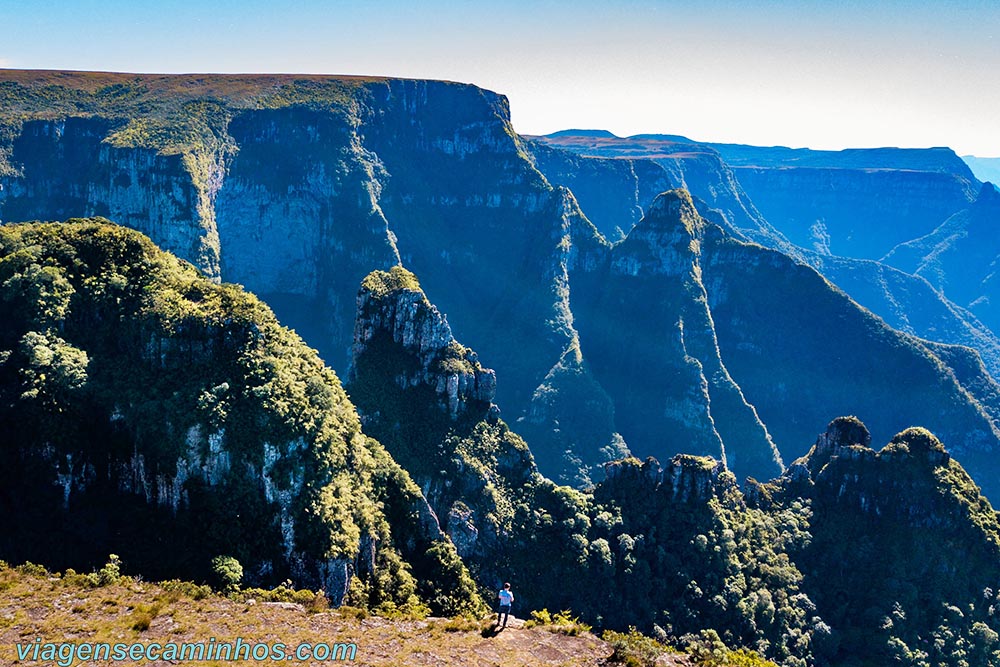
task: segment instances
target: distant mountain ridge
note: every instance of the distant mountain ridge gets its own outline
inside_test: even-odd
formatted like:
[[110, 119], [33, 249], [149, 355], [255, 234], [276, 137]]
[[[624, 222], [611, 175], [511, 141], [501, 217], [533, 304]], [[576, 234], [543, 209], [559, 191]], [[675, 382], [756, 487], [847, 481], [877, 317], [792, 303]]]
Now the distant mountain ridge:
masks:
[[[10, 71], [0, 73], [0, 152], [4, 157], [0, 211], [3, 221], [102, 212], [144, 232], [212, 276], [252, 288], [343, 373], [350, 368], [357, 286], [371, 271], [407, 266], [448, 319], [455, 338], [474, 348], [497, 373], [496, 403], [504, 407], [504, 419], [527, 437], [542, 473], [583, 487], [599, 478], [603, 464], [623, 450], [664, 459], [691, 450], [725, 459], [737, 476], [770, 477], [812, 439], [811, 428], [837, 414], [860, 413], [880, 439], [914, 423], [926, 422], [965, 457], [977, 478], [990, 483], [975, 452], [990, 452], [999, 439], [982, 401], [993, 401], [991, 393], [970, 394], [933, 352], [911, 337], [894, 335], [799, 262], [801, 254], [756, 209], [716, 149], [672, 140], [654, 140], [660, 158], [600, 162], [588, 189], [577, 172], [596, 165], [514, 133], [506, 97], [468, 85], [443, 82], [308, 76], [124, 75]], [[850, 364], [827, 360], [826, 317], [861, 323], [862, 344], [838, 349], [866, 368], [861, 376], [879, 384], [878, 355], [900, 361], [888, 374], [916, 373], [906, 390], [928, 396], [934, 410], [912, 403], [905, 393], [871, 396], [851, 390]], [[610, 169], [616, 174], [615, 192], [632, 194], [608, 203], [599, 231], [587, 217]], [[801, 277], [800, 283], [758, 282], [739, 263], [760, 267], [771, 282], [777, 265]], [[618, 150], [644, 151], [643, 141], [591, 136], [580, 140]], [[672, 193], [663, 212], [650, 205], [660, 192], [680, 187], [692, 189], [705, 205]], [[792, 318], [805, 335], [774, 328], [775, 315]], [[781, 390], [799, 383], [804, 368], [815, 375], [802, 391]], [[830, 305], [823, 318], [809, 317], [811, 301]], [[744, 239], [782, 249], [771, 254]], [[769, 302], [774, 314], [752, 304]]]
[[970, 155], [962, 156], [963, 161], [967, 164], [979, 180], [986, 182], [990, 182], [996, 185], [1000, 184], [1000, 158], [977, 157]]
[[[919, 276], [912, 276], [875, 261], [830, 255], [828, 237], [819, 251], [808, 245], [811, 238], [798, 239], [807, 246], [796, 246], [766, 220], [737, 182], [740, 169], [730, 170], [728, 178], [706, 179], [685, 179], [684, 169], [668, 171], [655, 156], [661, 154], [664, 141], [677, 150], [679, 138], [672, 135], [655, 135], [652, 144], [632, 137], [616, 142], [590, 140], [567, 135], [555, 142], [540, 137], [532, 143], [536, 164], [549, 180], [571, 188], [588, 216], [609, 239], [621, 238], [624, 234], [614, 221], [627, 220], [637, 221], [654, 197], [666, 187], [689, 187], [694, 195], [706, 200], [701, 212], [718, 207], [732, 233], [771, 247], [812, 266], [847, 291], [854, 299], [886, 320], [890, 325], [919, 337], [972, 347], [980, 353], [991, 373], [1000, 377], [1000, 341], [993, 331], [971, 313], [936, 292], [931, 284]], [[928, 168], [954, 162], [943, 149], [902, 151], [894, 149], [877, 152], [880, 157], [906, 155], [911, 163], [929, 162]], [[696, 157], [678, 162], [683, 165], [698, 161], [697, 155], [715, 151], [709, 147], [688, 146], [685, 150]], [[879, 198], [879, 190], [865, 190], [854, 193], [862, 202]], [[850, 152], [849, 159], [855, 162], [864, 158], [869, 166], [875, 163], [864, 150]], [[771, 149], [738, 146], [750, 155], [767, 154]], [[952, 204], [936, 204], [936, 211], [948, 210]], [[952, 203], [964, 207], [964, 193]], [[883, 171], [885, 177], [896, 178], [899, 172]], [[795, 153], [802, 159], [811, 153], [803, 149]], [[842, 159], [841, 151], [822, 159]], [[786, 198], [784, 189], [775, 194]], [[782, 155], [787, 149], [775, 149]], [[946, 181], [954, 177], [943, 175]]]
[[768, 147], [734, 144], [706, 142], [708, 146], [715, 148], [732, 167], [801, 167], [874, 170], [883, 169], [950, 173], [957, 175], [971, 182], [975, 182], [973, 171], [948, 147], [909, 149], [892, 147], [832, 150], [820, 150], [804, 148]]

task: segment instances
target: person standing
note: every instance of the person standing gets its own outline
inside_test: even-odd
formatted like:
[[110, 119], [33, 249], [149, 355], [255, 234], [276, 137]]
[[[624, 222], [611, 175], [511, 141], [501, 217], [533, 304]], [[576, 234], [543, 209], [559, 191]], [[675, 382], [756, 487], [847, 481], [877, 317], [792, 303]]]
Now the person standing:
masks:
[[[505, 628], [506, 627], [512, 604], [514, 599], [514, 595], [511, 590], [511, 583], [503, 583], [503, 588], [498, 592], [499, 608], [497, 622], [497, 626]], [[502, 627], [501, 625], [501, 615], [503, 619]]]

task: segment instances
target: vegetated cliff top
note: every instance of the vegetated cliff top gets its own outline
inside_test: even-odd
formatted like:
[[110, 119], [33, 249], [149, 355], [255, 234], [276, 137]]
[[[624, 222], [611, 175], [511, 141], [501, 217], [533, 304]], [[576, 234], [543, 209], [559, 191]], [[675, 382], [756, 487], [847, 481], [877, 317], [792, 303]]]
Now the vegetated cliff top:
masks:
[[[371, 84], [417, 80], [373, 76], [302, 74], [146, 74], [77, 71], [0, 69], [0, 118], [23, 117], [52, 117], [111, 113], [115, 116], [149, 112], [168, 102], [179, 103], [212, 100], [234, 108], [277, 108], [294, 105], [346, 101], [342, 94]], [[470, 84], [435, 80], [429, 82], [465, 88], [478, 88]]]
[[362, 283], [362, 289], [367, 291], [376, 297], [383, 297], [394, 291], [399, 290], [422, 291], [417, 277], [411, 272], [400, 266], [394, 266], [388, 271], [375, 271], [366, 276]]
[[[101, 117], [112, 121], [106, 141], [114, 145], [153, 148], [165, 153], [185, 152], [212, 141], [209, 132], [224, 140], [226, 123], [235, 111], [302, 106], [319, 110], [346, 113], [356, 110], [359, 95], [372, 87], [413, 80], [363, 76], [301, 74], [144, 74], [43, 70], [0, 70], [0, 159], [4, 144], [17, 135], [16, 129], [24, 120], [75, 117]], [[471, 84], [436, 81], [438, 85], [483, 92]], [[483, 93], [497, 98], [506, 109], [506, 99], [493, 93]]]

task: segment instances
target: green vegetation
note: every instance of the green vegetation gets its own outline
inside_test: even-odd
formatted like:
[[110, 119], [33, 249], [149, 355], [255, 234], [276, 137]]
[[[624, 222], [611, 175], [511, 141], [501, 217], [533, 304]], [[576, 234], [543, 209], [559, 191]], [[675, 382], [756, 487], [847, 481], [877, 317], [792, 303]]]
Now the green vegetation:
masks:
[[639, 632], [633, 627], [626, 632], [618, 632], [611, 630], [606, 630], [602, 635], [602, 639], [611, 645], [613, 652], [609, 659], [610, 662], [623, 664], [627, 667], [653, 667], [658, 664], [658, 659], [665, 655], [678, 654], [678, 651], [655, 639]]
[[0, 84], [0, 107], [3, 111], [0, 127], [0, 146], [6, 149], [24, 121], [35, 119], [64, 119], [68, 117], [99, 117], [111, 121], [105, 141], [113, 146], [150, 148], [165, 154], [185, 154], [228, 143], [226, 127], [235, 114], [245, 109], [274, 109], [295, 106], [346, 114], [356, 105], [355, 97], [363, 85], [375, 80], [348, 77], [296, 76], [242, 76], [213, 75], [208, 77], [187, 79], [179, 77], [80, 72], [55, 74], [43, 72], [6, 72]]
[[393, 267], [388, 271], [374, 271], [364, 278], [361, 285], [361, 289], [369, 293], [376, 299], [383, 298], [393, 291], [402, 290], [421, 291], [419, 282], [414, 274], [403, 267], [398, 265]]
[[539, 611], [530, 611], [531, 619], [525, 623], [524, 628], [539, 627], [551, 632], [573, 636], [592, 631], [592, 626], [580, 621], [578, 617], [573, 616], [569, 610], [564, 610], [551, 615], [546, 608]]
[[218, 556], [213, 558], [211, 563], [214, 577], [221, 590], [228, 592], [234, 592], [238, 590], [242, 582], [244, 574], [243, 568], [239, 561], [230, 556]]
[[[805, 486], [786, 479], [770, 484], [770, 512], [786, 513], [806, 495], [812, 512], [808, 540], [790, 546], [789, 555], [805, 574], [802, 584], [829, 630], [817, 645], [830, 664], [849, 666], [895, 664], [919, 666], [995, 664], [1000, 657], [996, 639], [1000, 621], [995, 614], [995, 583], [1000, 574], [1000, 526], [996, 513], [963, 469], [945, 453], [938, 439], [925, 429], [913, 427], [899, 434], [878, 453], [866, 447], [867, 431], [858, 421], [837, 420], [828, 427], [823, 451], [818, 445], [805, 462], [812, 472], [812, 484]], [[823, 457], [814, 466], [809, 459]]]
[[[0, 226], [0, 301], [9, 315], [0, 325], [0, 429], [7, 435], [0, 446], [5, 459], [19, 464], [0, 468], [0, 499], [12, 514], [9, 528], [0, 538], [0, 554], [57, 567], [88, 566], [112, 548], [144, 576], [215, 579], [224, 590], [236, 589], [242, 562], [251, 584], [292, 578], [337, 597], [337, 579], [323, 574], [320, 565], [346, 568], [366, 544], [377, 544], [369, 567], [358, 572], [373, 594], [367, 605], [428, 605], [436, 614], [481, 608], [482, 603], [452, 545], [413, 517], [422, 500], [419, 491], [377, 443], [361, 434], [359, 419], [336, 377], [294, 333], [281, 327], [265, 305], [236, 286], [211, 284], [189, 265], [155, 248], [146, 237], [100, 219]], [[401, 509], [391, 529], [382, 507], [391, 502]], [[395, 542], [393, 531], [406, 531], [421, 538]], [[212, 561], [224, 549], [230, 558]]]

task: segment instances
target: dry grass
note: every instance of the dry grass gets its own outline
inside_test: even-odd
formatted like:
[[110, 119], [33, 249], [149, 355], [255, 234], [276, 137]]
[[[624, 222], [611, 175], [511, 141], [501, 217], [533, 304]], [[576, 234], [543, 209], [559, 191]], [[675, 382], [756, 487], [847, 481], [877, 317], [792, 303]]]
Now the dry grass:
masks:
[[[291, 647], [301, 642], [355, 643], [357, 647], [356, 665], [428, 666], [433, 665], [486, 666], [603, 665], [611, 652], [609, 645], [588, 633], [571, 637], [538, 629], [525, 629], [519, 620], [500, 632], [493, 631], [492, 622], [458, 619], [392, 620], [360, 613], [356, 610], [307, 610], [304, 606], [288, 603], [237, 602], [214, 594], [198, 599], [175, 588], [169, 591], [156, 584], [130, 582], [91, 589], [77, 579], [0, 568], [0, 664], [17, 665], [14, 644], [41, 638], [43, 642], [182, 642], [205, 641], [214, 636], [221, 643], [241, 638], [255, 642], [283, 642]], [[269, 662], [241, 661], [221, 664], [278, 664]], [[88, 661], [86, 665], [111, 665], [103, 661]]]

